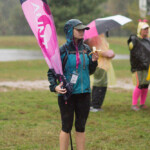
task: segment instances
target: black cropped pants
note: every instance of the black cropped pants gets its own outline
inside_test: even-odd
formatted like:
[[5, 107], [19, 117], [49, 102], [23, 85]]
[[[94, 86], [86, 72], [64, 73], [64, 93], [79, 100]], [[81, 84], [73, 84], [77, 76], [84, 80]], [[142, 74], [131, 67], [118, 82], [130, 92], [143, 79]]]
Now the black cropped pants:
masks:
[[85, 130], [85, 125], [88, 117], [90, 106], [90, 93], [84, 93], [82, 94], [74, 94], [67, 100], [67, 104], [65, 104], [65, 99], [64, 101], [63, 96], [58, 96], [58, 102], [60, 110], [62, 123], [62, 130], [67, 133], [70, 133], [71, 130], [73, 125], [74, 117], [75, 115], [75, 128], [77, 132], [84, 132]]

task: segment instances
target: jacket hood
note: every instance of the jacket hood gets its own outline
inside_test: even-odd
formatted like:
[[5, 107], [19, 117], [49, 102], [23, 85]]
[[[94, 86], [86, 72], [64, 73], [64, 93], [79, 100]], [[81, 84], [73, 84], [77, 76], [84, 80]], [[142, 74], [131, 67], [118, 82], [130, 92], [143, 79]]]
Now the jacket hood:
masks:
[[76, 19], [72, 19], [68, 21], [67, 21], [64, 27], [64, 31], [66, 35], [67, 44], [71, 43], [72, 41], [73, 43], [73, 31], [74, 27], [78, 25], [78, 24], [82, 24], [82, 22], [80, 20]]

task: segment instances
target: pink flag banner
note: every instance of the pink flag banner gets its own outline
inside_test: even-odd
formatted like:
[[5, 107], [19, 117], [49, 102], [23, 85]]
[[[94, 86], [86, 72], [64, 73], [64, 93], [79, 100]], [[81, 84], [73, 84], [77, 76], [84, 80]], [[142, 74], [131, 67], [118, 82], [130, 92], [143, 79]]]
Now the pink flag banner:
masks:
[[46, 0], [20, 0], [24, 14], [35, 36], [42, 51], [44, 57], [50, 69], [54, 69], [55, 73], [61, 75], [63, 75], [62, 69], [62, 65], [61, 61], [59, 48], [58, 43], [56, 30], [52, 14]]

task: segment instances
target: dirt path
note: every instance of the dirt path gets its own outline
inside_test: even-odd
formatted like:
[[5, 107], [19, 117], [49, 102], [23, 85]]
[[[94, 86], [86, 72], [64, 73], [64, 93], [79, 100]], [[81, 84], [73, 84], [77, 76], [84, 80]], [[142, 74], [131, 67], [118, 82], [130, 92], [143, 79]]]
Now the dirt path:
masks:
[[[46, 80], [39, 80], [35, 81], [15, 81], [17, 82], [13, 81], [1, 81], [0, 84], [0, 91], [6, 91], [4, 92], [9, 91], [15, 89], [19, 89], [34, 90], [32, 89], [39, 90], [37, 89], [41, 90], [39, 89], [45, 90], [49, 90], [49, 82]], [[129, 90], [133, 89], [134, 87], [131, 80], [127, 79], [123, 79], [125, 80], [118, 80], [116, 85], [112, 86], [109, 86], [109, 88], [120, 88], [124, 89]]]
[[28, 90], [39, 89], [48, 90], [49, 88], [49, 82], [46, 80], [39, 80], [35, 81], [15, 81], [17, 82], [11, 81], [4, 81], [0, 82], [0, 91], [7, 91], [15, 89], [24, 89]]

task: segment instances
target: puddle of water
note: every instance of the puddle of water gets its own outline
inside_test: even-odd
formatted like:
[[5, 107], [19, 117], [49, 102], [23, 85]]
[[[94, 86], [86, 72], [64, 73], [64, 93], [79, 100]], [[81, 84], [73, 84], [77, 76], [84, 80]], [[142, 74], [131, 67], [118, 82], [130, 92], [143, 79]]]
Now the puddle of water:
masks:
[[[24, 50], [10, 49], [12, 50], [8, 49], [0, 49], [0, 61], [11, 61], [26, 60], [31, 60], [44, 59], [42, 52], [38, 51], [32, 51]], [[121, 59], [121, 60], [125, 59], [129, 59], [129, 55], [116, 55], [114, 59]]]
[[116, 54], [118, 55], [115, 55], [114, 59], [121, 60], [128, 60], [129, 59], [129, 55], [124, 55], [126, 54], [122, 55]]
[[25, 60], [31, 60], [40, 59], [44, 59], [42, 52], [38, 51], [31, 51], [25, 50], [21, 50], [11, 49], [13, 50], [5, 49], [0, 49], [0, 61], [10, 61]]

